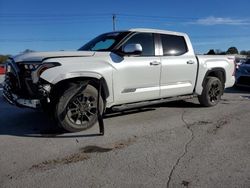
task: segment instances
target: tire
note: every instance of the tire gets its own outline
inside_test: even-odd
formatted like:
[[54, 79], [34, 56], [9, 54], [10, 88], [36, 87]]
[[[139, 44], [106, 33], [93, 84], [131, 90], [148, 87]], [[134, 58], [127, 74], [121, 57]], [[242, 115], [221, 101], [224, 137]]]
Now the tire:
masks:
[[198, 96], [198, 99], [200, 103], [202, 106], [209, 107], [217, 105], [220, 100], [223, 93], [223, 87], [221, 82], [218, 78], [214, 77], [209, 77], [206, 79], [206, 83], [204, 87], [203, 88], [202, 94]]
[[[96, 123], [98, 119], [97, 114], [97, 104], [98, 92], [95, 87], [91, 85], [87, 85], [83, 92], [76, 94], [79, 85], [71, 85], [69, 88], [65, 89], [62, 95], [59, 99], [55, 106], [55, 119], [58, 125], [64, 129], [69, 132], [76, 132], [85, 130], [90, 128]], [[101, 114], [104, 106], [102, 97], [100, 95], [99, 102], [99, 108]]]

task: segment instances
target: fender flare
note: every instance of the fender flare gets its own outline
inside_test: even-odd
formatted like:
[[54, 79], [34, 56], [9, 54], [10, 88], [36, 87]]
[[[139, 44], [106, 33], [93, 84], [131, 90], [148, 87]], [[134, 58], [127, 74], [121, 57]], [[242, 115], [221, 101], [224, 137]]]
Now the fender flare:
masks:
[[[214, 73], [218, 74], [215, 76], [218, 77], [222, 82], [223, 86], [224, 86], [226, 79], [226, 73], [224, 69], [220, 67], [216, 68], [213, 68], [207, 71], [202, 82], [202, 86], [204, 87], [206, 83], [206, 78], [207, 78], [209, 74]], [[222, 75], [219, 75], [219, 72], [222, 72]]]
[[105, 95], [105, 100], [110, 94], [109, 89], [106, 81], [104, 77], [98, 73], [92, 72], [70, 72], [72, 73], [61, 74], [54, 79], [51, 83], [51, 84], [56, 85], [62, 82], [73, 79], [81, 79], [85, 78], [90, 80], [91, 79], [99, 80], [102, 86], [103, 91]]
[[62, 74], [58, 75], [54, 80], [53, 79], [51, 83], [54, 84], [56, 84], [60, 82], [61, 81], [73, 78], [84, 78], [82, 77], [94, 78], [100, 80], [103, 76], [97, 73], [93, 72], [69, 72], [71, 73]]

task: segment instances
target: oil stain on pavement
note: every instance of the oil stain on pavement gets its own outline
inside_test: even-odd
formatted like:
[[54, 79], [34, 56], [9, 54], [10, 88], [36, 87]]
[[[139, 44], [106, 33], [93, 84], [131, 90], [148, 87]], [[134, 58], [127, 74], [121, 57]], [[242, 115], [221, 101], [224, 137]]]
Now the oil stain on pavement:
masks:
[[86, 146], [82, 148], [77, 152], [62, 158], [58, 158], [44, 161], [38, 164], [33, 165], [28, 169], [31, 170], [47, 170], [55, 168], [55, 167], [61, 165], [65, 165], [80, 162], [86, 160], [90, 158], [90, 155], [88, 154], [95, 153], [104, 153], [109, 152], [115, 150], [119, 150], [129, 146], [130, 145], [132, 145], [136, 140], [136, 136], [133, 136], [135, 137], [129, 139], [116, 142], [111, 145], [111, 147], [103, 147], [97, 146], [91, 145], [93, 146]]

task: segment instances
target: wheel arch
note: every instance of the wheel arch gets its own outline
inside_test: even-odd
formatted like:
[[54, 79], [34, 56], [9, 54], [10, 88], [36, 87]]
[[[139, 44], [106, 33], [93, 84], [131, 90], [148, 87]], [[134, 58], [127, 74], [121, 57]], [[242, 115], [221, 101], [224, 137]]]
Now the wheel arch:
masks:
[[94, 86], [98, 91], [99, 87], [99, 84], [101, 84], [101, 95], [104, 101], [106, 102], [106, 100], [109, 96], [110, 94], [106, 80], [102, 77], [98, 78], [94, 77], [82, 76], [78, 76], [80, 77], [76, 77], [65, 79], [62, 80], [53, 85], [52, 89], [51, 90], [50, 95], [53, 99], [53, 97], [58, 97], [59, 94], [60, 96], [61, 91], [68, 87], [72, 84], [79, 84], [77, 85], [86, 84], [90, 84]]
[[205, 86], [207, 78], [210, 77], [214, 77], [218, 78], [221, 82], [223, 86], [223, 88], [225, 87], [226, 75], [226, 73], [224, 69], [222, 68], [212, 68], [212, 69], [207, 71], [204, 77], [202, 84], [203, 88]]

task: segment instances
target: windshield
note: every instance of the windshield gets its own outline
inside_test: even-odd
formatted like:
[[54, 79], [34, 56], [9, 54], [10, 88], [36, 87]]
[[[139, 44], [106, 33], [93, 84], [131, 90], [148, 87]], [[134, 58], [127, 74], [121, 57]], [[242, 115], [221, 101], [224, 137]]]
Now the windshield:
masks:
[[130, 32], [111, 32], [113, 33], [109, 33], [103, 34], [95, 38], [89, 42], [79, 49], [77, 50], [82, 51], [111, 51], [126, 35]]

